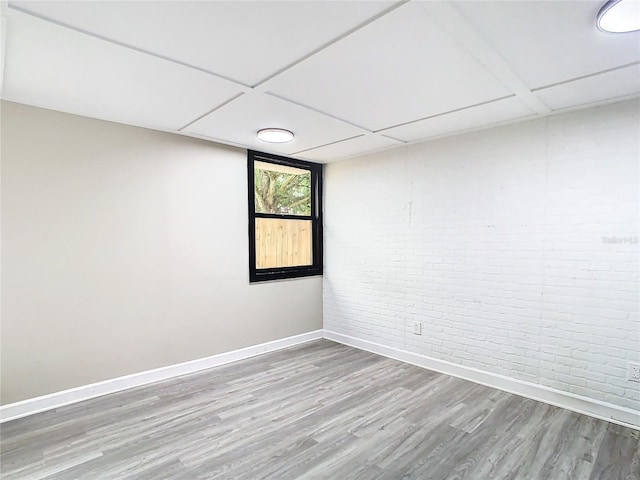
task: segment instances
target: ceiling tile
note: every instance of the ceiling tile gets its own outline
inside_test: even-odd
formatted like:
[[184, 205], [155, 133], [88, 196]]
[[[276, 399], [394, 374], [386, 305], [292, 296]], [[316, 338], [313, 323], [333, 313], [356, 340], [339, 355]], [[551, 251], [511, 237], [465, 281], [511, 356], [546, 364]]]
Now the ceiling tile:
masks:
[[514, 96], [510, 98], [501, 100], [438, 116], [383, 131], [383, 134], [406, 141], [414, 141], [479, 127], [521, 118], [534, 115], [535, 113]]
[[8, 28], [5, 73], [2, 97], [7, 100], [122, 123], [160, 129], [177, 129], [195, 118], [239, 93], [239, 89], [230, 83], [199, 71], [168, 62], [67, 29], [22, 13], [9, 10], [8, 15]]
[[579, 106], [623, 97], [640, 93], [640, 65], [635, 65], [585, 78], [534, 92], [542, 101], [554, 110]]
[[[192, 133], [216, 139], [223, 139], [238, 145], [243, 145], [253, 149], [288, 155], [300, 151], [363, 134], [362, 129], [269, 95], [254, 92], [242, 96], [185, 128], [185, 133]], [[294, 132], [295, 136], [294, 141], [284, 144], [268, 144], [257, 139], [256, 133], [259, 129], [272, 127], [283, 128]]]
[[596, 17], [605, 0], [570, 1], [462, 1], [454, 4], [511, 66], [517, 75], [532, 89], [545, 86], [635, 62], [640, 61], [640, 32], [618, 35], [603, 33], [596, 28]]
[[430, 18], [419, 3], [408, 3], [264, 84], [267, 90], [372, 130], [376, 130], [451, 110], [507, 96], [511, 93], [496, 80], [482, 65], [436, 24]]
[[379, 135], [365, 135], [355, 138], [346, 140], [303, 152], [296, 155], [302, 158], [323, 163], [327, 163], [353, 156], [382, 149], [386, 147], [391, 147], [403, 144], [402, 143], [390, 138]]
[[253, 85], [390, 7], [395, 1], [180, 1], [87, 1], [83, 2], [65, 1], [40, 1], [36, 2], [10, 2], [11, 6], [147, 51], [187, 63], [238, 81], [247, 85]]
[[[447, 15], [440, 16], [423, 2], [321, 1], [242, 1], [12, 2], [2, 11], [8, 18], [3, 99], [122, 123], [172, 131], [188, 125], [184, 132], [229, 144], [325, 162], [390, 147], [402, 141], [412, 142], [534, 115], [519, 99], [541, 100], [555, 111], [640, 93], [640, 33], [607, 36], [595, 28], [595, 16], [603, 0], [534, 2], [489, 2], [447, 2]], [[256, 130], [276, 125], [296, 132], [295, 141], [281, 145], [260, 143], [255, 136]], [[274, 74], [254, 91], [236, 82], [253, 85]], [[312, 55], [308, 55], [337, 38], [341, 39]], [[482, 43], [485, 56], [471, 46]], [[505, 71], [518, 81], [510, 83]], [[492, 67], [503, 82], [489, 72]]]

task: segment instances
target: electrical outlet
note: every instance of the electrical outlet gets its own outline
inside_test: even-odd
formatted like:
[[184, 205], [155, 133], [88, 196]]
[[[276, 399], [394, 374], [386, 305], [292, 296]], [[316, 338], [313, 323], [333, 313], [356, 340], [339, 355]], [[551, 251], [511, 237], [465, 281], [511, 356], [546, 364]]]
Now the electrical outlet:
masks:
[[640, 364], [633, 363], [629, 362], [628, 367], [628, 379], [629, 381], [640, 382]]
[[417, 321], [413, 322], [413, 333], [416, 335], [421, 335], [422, 333], [422, 325], [420, 321]]

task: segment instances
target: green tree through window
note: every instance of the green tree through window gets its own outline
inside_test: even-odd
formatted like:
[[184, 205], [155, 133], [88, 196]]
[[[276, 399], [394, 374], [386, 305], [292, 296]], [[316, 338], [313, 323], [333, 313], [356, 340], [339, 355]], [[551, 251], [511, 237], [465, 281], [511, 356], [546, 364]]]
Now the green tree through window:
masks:
[[255, 211], [259, 213], [298, 215], [308, 216], [311, 212], [311, 178], [310, 171], [291, 167], [285, 167], [256, 161], [254, 172]]

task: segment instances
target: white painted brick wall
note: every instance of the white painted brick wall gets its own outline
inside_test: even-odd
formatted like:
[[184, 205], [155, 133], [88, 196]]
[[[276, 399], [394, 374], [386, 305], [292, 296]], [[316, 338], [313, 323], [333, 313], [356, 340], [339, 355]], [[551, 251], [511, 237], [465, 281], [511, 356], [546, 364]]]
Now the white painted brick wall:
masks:
[[[639, 278], [639, 243], [606, 243], [606, 237], [637, 241], [639, 234], [639, 189], [640, 129], [638, 100], [443, 139], [328, 165], [325, 174], [325, 238], [324, 325], [325, 329], [459, 364], [536, 383], [626, 407], [640, 409], [640, 384], [626, 381], [627, 362], [640, 361]], [[412, 334], [413, 320], [423, 322], [423, 336]]]

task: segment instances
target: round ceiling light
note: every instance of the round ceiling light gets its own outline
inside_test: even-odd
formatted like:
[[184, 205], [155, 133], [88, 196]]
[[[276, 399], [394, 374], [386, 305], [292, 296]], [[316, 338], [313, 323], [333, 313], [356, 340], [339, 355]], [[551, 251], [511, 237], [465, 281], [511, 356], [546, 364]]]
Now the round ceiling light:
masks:
[[262, 129], [257, 132], [257, 137], [261, 140], [265, 142], [274, 143], [286, 143], [292, 141], [295, 135], [290, 131], [284, 129], [276, 128], [265, 128], [267, 129]]
[[617, 33], [631, 32], [640, 30], [640, 2], [637, 0], [609, 0], [601, 9], [598, 14], [597, 21], [598, 28], [604, 32]]

